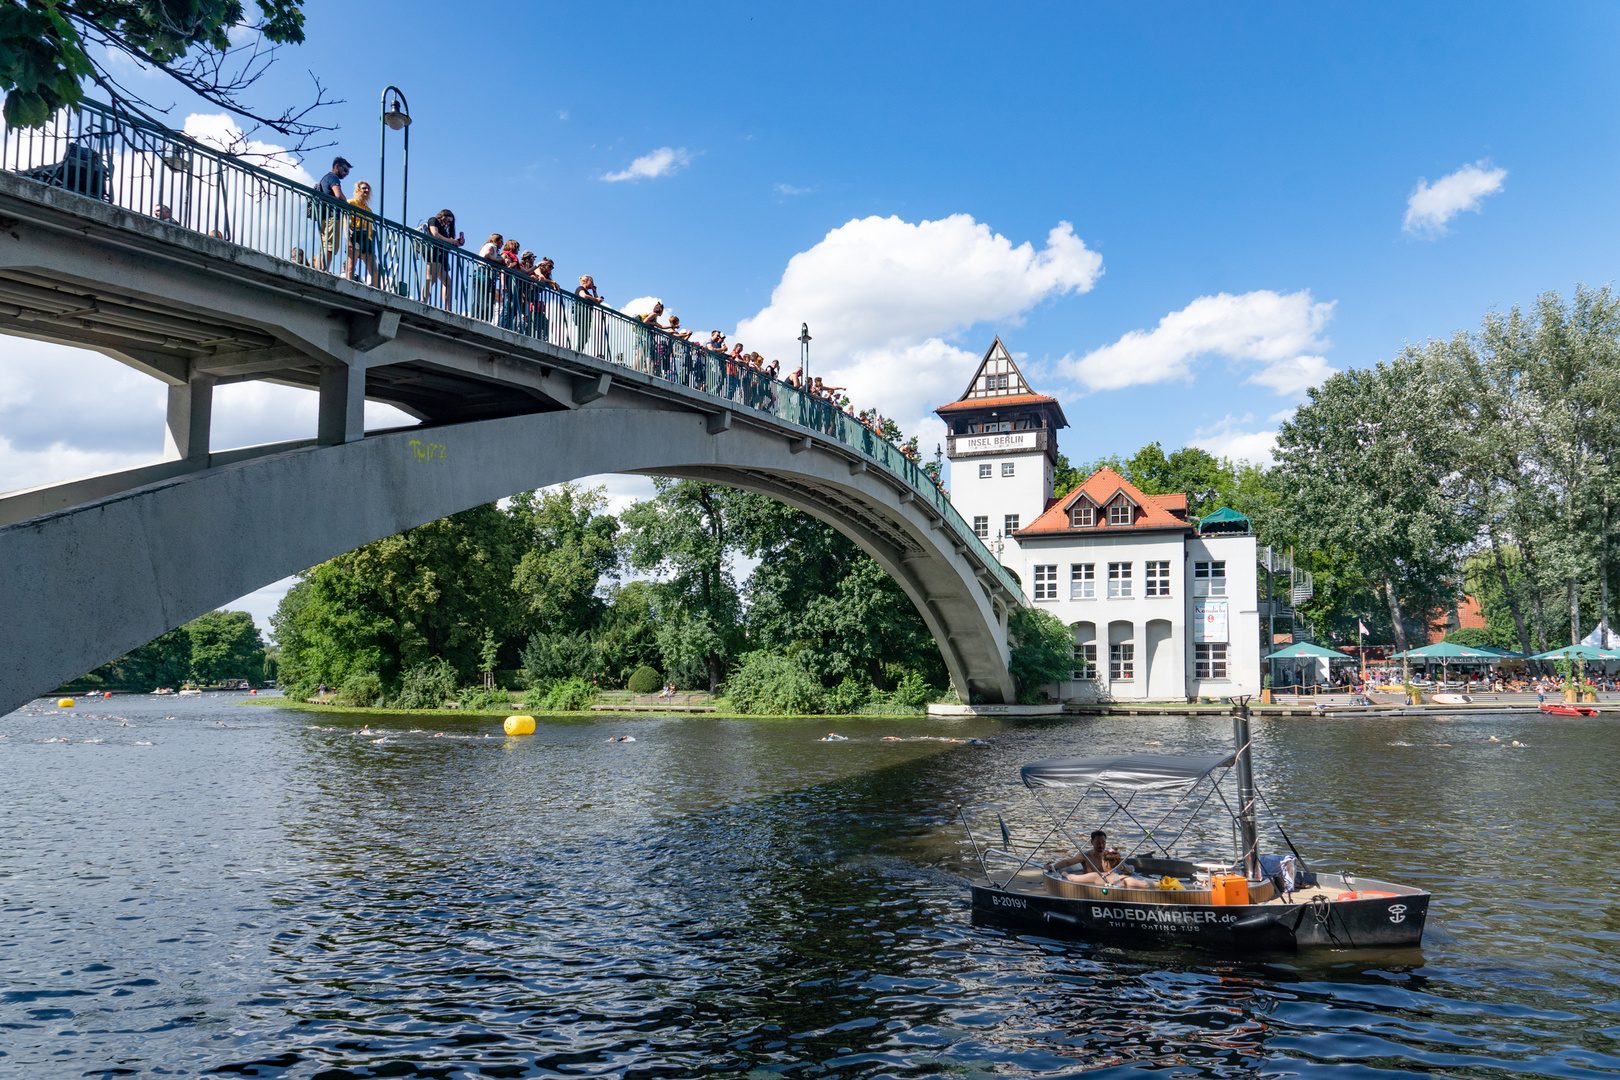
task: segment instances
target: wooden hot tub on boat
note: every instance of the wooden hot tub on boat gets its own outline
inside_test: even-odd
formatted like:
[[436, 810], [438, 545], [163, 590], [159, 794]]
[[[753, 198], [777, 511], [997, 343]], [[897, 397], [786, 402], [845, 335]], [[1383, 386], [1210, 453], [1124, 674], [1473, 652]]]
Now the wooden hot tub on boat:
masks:
[[[1425, 890], [1383, 881], [1310, 871], [1278, 826], [1291, 856], [1260, 855], [1246, 708], [1239, 706], [1233, 724], [1238, 749], [1231, 755], [1187, 756], [1136, 754], [1097, 758], [1055, 758], [1026, 765], [1021, 771], [1025, 785], [1035, 793], [1053, 789], [1079, 789], [1079, 799], [1027, 855], [1013, 854], [1009, 830], [1002, 824], [1003, 847], [980, 852], [985, 876], [970, 882], [975, 917], [1055, 936], [1081, 937], [1154, 947], [1175, 944], [1222, 951], [1257, 952], [1311, 948], [1410, 947], [1421, 943], [1430, 896]], [[1143, 839], [1124, 858], [1120, 870], [1151, 885], [1146, 888], [1128, 886], [1122, 874], [1103, 884], [1077, 882], [1064, 872], [1044, 870], [1046, 845], [1095, 793], [1114, 807], [1107, 820], [1120, 816], [1139, 825], [1137, 814], [1158, 802], [1169, 804], [1155, 826], [1143, 828]], [[1207, 883], [1209, 863], [1174, 857], [1170, 852], [1213, 796], [1229, 810], [1239, 849], [1229, 865], [1244, 876], [1248, 903], [1222, 904]], [[1164, 852], [1136, 850], [1179, 825], [1180, 831]], [[1235, 810], [1220, 789], [1234, 765], [1237, 773]], [[1182, 820], [1177, 816], [1197, 792], [1204, 792]], [[1005, 870], [989, 870], [991, 856], [1009, 864]]]

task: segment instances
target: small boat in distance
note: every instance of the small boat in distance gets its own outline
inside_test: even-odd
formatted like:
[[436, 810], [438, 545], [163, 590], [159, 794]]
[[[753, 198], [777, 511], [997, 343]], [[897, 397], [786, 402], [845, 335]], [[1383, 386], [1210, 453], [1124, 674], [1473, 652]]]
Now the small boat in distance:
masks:
[[1594, 707], [1571, 704], [1542, 703], [1539, 710], [1544, 714], [1568, 717], [1589, 717], [1598, 715], [1598, 710]]
[[[1417, 887], [1310, 870], [1279, 823], [1275, 827], [1288, 854], [1262, 854], [1255, 809], [1261, 798], [1253, 779], [1247, 701], [1234, 706], [1235, 753], [1192, 756], [1145, 754], [1041, 760], [1022, 767], [1022, 781], [1051, 816], [1051, 826], [1025, 853], [1014, 853], [1011, 829], [1000, 819], [1002, 848], [983, 848], [968, 829], [985, 876], [971, 882], [974, 918], [1010, 924], [1050, 936], [1069, 936], [1158, 948], [1170, 944], [1230, 952], [1255, 953], [1315, 948], [1399, 947], [1420, 945], [1431, 894]], [[1079, 840], [1093, 825], [1136, 837], [1125, 851], [1104, 853], [1120, 861], [1104, 875], [1045, 867], [1086, 845]], [[1204, 838], [1226, 836], [1230, 830], [1237, 849], [1226, 855], [1198, 849]], [[1043, 794], [1056, 790], [1079, 791], [1078, 800], [1046, 806]], [[1095, 817], [1080, 813], [1093, 794]], [[991, 871], [988, 859], [1013, 864]]]
[[1461, 705], [1472, 704], [1472, 697], [1466, 693], [1450, 692], [1441, 692], [1432, 695], [1432, 699], [1436, 704], [1449, 705]]

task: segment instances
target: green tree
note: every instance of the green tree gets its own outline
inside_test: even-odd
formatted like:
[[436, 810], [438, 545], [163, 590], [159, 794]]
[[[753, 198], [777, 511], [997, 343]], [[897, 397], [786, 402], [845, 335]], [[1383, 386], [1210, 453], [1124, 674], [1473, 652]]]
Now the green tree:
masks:
[[602, 617], [607, 607], [599, 592], [605, 578], [614, 576], [619, 561], [615, 539], [619, 523], [611, 516], [600, 513], [607, 501], [604, 487], [585, 488], [565, 483], [555, 488], [519, 495], [512, 500], [509, 511], [524, 546], [513, 581], [532, 629], [557, 635], [590, 632]]
[[785, 715], [820, 713], [823, 708], [823, 689], [818, 680], [792, 660], [778, 653], [758, 649], [744, 655], [727, 683], [727, 695], [733, 707], [741, 713]]
[[1040, 687], [1068, 678], [1072, 667], [1073, 633], [1057, 617], [1041, 608], [1014, 607], [1009, 617], [1009, 643], [1011, 647], [1009, 670], [1017, 684], [1020, 702], [1031, 704], [1040, 702]]
[[1406, 616], [1425, 621], [1453, 598], [1461, 549], [1472, 535], [1455, 496], [1457, 458], [1448, 425], [1435, 422], [1440, 409], [1434, 381], [1419, 356], [1410, 351], [1391, 363], [1337, 374], [1310, 392], [1310, 398], [1279, 431], [1276, 482], [1280, 503], [1266, 524], [1304, 547], [1334, 553], [1384, 594], [1397, 647], [1407, 649]]
[[890, 576], [848, 538], [818, 519], [762, 495], [743, 495], [733, 518], [741, 552], [759, 561], [746, 586], [749, 632], [759, 646], [793, 654], [801, 665], [832, 687], [851, 674], [875, 686], [888, 687], [907, 670], [919, 672], [932, 686], [943, 687], [948, 679], [939, 650], [912, 602]]
[[727, 659], [741, 642], [739, 595], [728, 561], [738, 549], [732, 521], [742, 494], [731, 489], [696, 481], [655, 479], [656, 495], [627, 509], [622, 516], [624, 550], [632, 568], [661, 578], [655, 592], [660, 629], [658, 637], [665, 672], [690, 679], [696, 661], [706, 670], [709, 690], [717, 689], [724, 676]]
[[663, 661], [657, 638], [657, 622], [653, 609], [655, 584], [645, 581], [632, 581], [608, 589], [605, 610], [591, 639], [604, 680], [611, 686], [625, 685], [635, 671], [641, 667], [656, 668]]
[[199, 617], [186, 625], [191, 648], [190, 666], [192, 678], [201, 683], [218, 683], [228, 679], [242, 679], [256, 681], [262, 677], [264, 662], [264, 646], [262, 638], [249, 613], [237, 611], [215, 611]]
[[480, 648], [488, 632], [510, 641], [522, 615], [512, 585], [522, 540], [512, 518], [489, 503], [367, 545], [313, 568], [288, 593], [271, 623], [282, 655], [282, 682], [300, 693], [320, 683], [340, 686], [352, 671], [375, 671], [387, 687], [397, 685], [403, 671], [437, 656], [448, 661], [463, 684], [473, 682], [480, 665]]
[[[110, 72], [118, 62], [133, 61], [137, 67], [166, 75], [186, 90], [249, 121], [301, 139], [323, 129], [309, 121], [323, 97], [318, 91], [313, 105], [276, 114], [260, 113], [246, 103], [243, 94], [264, 72], [278, 45], [300, 43], [305, 39], [302, 0], [257, 0], [258, 18], [250, 20], [240, 0], [9, 0], [0, 6], [0, 89], [5, 89], [4, 120], [9, 125], [38, 127], [48, 122], [61, 108], [82, 102], [86, 81], [136, 107], [151, 107]], [[233, 33], [247, 44], [233, 46]]]

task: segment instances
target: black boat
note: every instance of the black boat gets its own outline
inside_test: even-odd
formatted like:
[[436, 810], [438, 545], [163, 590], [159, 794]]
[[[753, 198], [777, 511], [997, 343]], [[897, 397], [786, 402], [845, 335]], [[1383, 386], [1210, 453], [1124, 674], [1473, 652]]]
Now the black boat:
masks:
[[[1412, 947], [1420, 944], [1431, 894], [1421, 889], [1363, 877], [1312, 871], [1278, 824], [1286, 854], [1263, 855], [1260, 849], [1247, 706], [1234, 708], [1235, 751], [1228, 755], [1185, 756], [1143, 754], [1090, 758], [1051, 758], [1022, 767], [1022, 780], [1052, 816], [1052, 825], [1026, 855], [1016, 855], [1006, 822], [1001, 822], [1002, 848], [983, 848], [968, 830], [985, 875], [971, 883], [974, 917], [1061, 937], [1075, 937], [1146, 946], [1181, 945], [1232, 952], [1291, 951], [1304, 948]], [[1069, 831], [1091, 796], [1100, 796], [1101, 828], [1121, 820], [1141, 835], [1107, 876], [1091, 873], [1085, 883], [1064, 870], [1046, 870], [1054, 838], [1068, 840], [1070, 852], [1085, 847]], [[1210, 841], [1209, 819], [1228, 818], [1235, 850], [1227, 858], [1186, 848]], [[1042, 796], [1055, 791], [1079, 792], [1079, 798], [1062, 814]]]

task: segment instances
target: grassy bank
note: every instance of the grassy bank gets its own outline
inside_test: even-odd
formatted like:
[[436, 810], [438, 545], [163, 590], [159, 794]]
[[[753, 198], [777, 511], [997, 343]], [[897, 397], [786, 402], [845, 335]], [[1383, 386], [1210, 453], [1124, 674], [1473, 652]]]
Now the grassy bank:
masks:
[[620, 713], [588, 710], [551, 712], [524, 708], [516, 704], [504, 709], [416, 709], [349, 707], [290, 700], [285, 698], [260, 698], [240, 702], [245, 705], [282, 708], [291, 711], [318, 714], [354, 716], [425, 716], [445, 718], [482, 717], [503, 719], [510, 715], [529, 715], [538, 720], [590, 720], [599, 718], [621, 720], [656, 719], [734, 719], [758, 721], [817, 719], [833, 720], [868, 720], [897, 719], [926, 721], [930, 718], [922, 714], [819, 714], [773, 715], [746, 714], [722, 710], [701, 713], [640, 711]]

